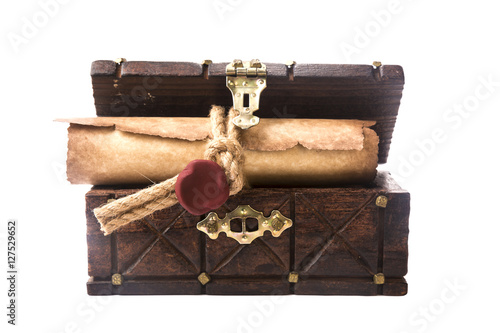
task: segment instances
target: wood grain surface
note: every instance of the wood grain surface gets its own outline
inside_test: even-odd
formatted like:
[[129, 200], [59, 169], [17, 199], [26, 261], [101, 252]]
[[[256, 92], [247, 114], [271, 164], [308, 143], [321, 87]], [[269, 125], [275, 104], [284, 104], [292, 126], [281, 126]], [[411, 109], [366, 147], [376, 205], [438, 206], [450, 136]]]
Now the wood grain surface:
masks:
[[[387, 173], [379, 173], [375, 181], [367, 186], [351, 186], [331, 188], [259, 188], [247, 189], [232, 197], [216, 211], [221, 218], [239, 205], [248, 204], [266, 216], [276, 209], [293, 220], [293, 226], [275, 239], [269, 232], [248, 245], [241, 245], [221, 233], [215, 241], [196, 229], [196, 224], [205, 216], [192, 216], [179, 205], [162, 210], [122, 228], [109, 236], [103, 236], [92, 210], [108, 201], [133, 193], [139, 189], [95, 186], [86, 196], [88, 254], [90, 279], [87, 285], [89, 295], [134, 294], [223, 294], [227, 295], [266, 294], [369, 295], [404, 295], [408, 291], [404, 276], [407, 272], [408, 240], [409, 194], [398, 186]], [[111, 285], [111, 275], [120, 273], [124, 279], [123, 285]], [[373, 275], [383, 273], [387, 281], [379, 286], [373, 282]], [[389, 199], [386, 208], [376, 206], [376, 200], [381, 194]], [[210, 276], [211, 281], [203, 286], [198, 280], [198, 275], [204, 272]], [[288, 276], [291, 271], [299, 274], [298, 283], [289, 283]]]
[[[267, 63], [268, 78], [267, 87], [261, 94], [260, 108], [255, 115], [265, 118], [317, 118], [374, 120], [378, 122], [373, 128], [380, 137], [379, 152], [379, 163], [386, 163], [404, 85], [404, 74], [401, 66], [393, 65], [383, 65], [376, 68], [370, 65], [298, 64], [290, 68], [284, 64]], [[128, 61], [118, 64], [112, 61], [96, 61], [92, 63], [91, 74], [97, 116], [119, 116], [130, 117], [167, 116], [172, 117], [183, 116], [206, 117], [212, 105], [232, 106], [231, 92], [225, 87], [225, 68], [228, 63], [214, 63], [207, 65], [184, 62], [162, 62]]]

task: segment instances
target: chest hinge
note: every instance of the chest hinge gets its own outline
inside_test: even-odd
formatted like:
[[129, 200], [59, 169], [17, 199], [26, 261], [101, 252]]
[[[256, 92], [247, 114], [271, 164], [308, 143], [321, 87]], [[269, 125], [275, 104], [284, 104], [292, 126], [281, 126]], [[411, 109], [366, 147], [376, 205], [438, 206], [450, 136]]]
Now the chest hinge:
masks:
[[235, 125], [243, 129], [247, 129], [259, 123], [259, 118], [252, 114], [259, 109], [260, 94], [267, 86], [267, 71], [266, 66], [257, 59], [244, 62], [240, 60], [235, 60], [226, 66], [226, 85], [232, 94], [233, 100], [233, 106], [235, 110], [239, 112], [239, 115], [233, 119]]

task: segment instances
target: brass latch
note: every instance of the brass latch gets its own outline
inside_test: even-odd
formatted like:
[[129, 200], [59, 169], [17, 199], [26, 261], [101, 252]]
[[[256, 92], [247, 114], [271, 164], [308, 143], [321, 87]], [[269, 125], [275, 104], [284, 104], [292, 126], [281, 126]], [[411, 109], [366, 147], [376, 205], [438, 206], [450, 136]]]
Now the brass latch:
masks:
[[[206, 218], [197, 224], [197, 229], [207, 234], [212, 239], [217, 239], [220, 232], [225, 232], [227, 236], [236, 240], [241, 244], [249, 244], [255, 239], [262, 236], [267, 229], [275, 237], [279, 237], [283, 231], [291, 227], [293, 223], [291, 219], [285, 217], [277, 210], [272, 211], [270, 217], [265, 217], [262, 212], [259, 212], [247, 205], [239, 205], [236, 209], [229, 213], [221, 220], [215, 212], [210, 212]], [[250, 218], [256, 219], [258, 223], [258, 229], [254, 231], [247, 231], [246, 220]], [[230, 220], [241, 219], [241, 232], [231, 230]]]
[[259, 123], [259, 118], [252, 114], [259, 109], [260, 93], [268, 86], [266, 85], [267, 71], [266, 66], [257, 59], [254, 59], [249, 62], [244, 62], [240, 60], [235, 60], [226, 66], [226, 85], [232, 93], [234, 109], [239, 112], [239, 116], [235, 117], [233, 121], [235, 125], [243, 129], [247, 129]]

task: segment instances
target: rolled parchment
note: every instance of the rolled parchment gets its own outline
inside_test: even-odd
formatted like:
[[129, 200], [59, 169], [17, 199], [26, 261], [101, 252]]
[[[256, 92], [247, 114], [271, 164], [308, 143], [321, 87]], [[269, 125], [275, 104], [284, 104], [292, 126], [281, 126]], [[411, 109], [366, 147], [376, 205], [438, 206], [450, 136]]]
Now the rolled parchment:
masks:
[[[67, 177], [72, 184], [114, 185], [158, 183], [176, 175], [192, 160], [203, 158], [208, 142], [211, 138], [210, 122], [208, 118], [145, 118], [102, 117], [92, 118], [62, 119], [58, 121], [69, 122], [68, 136]], [[261, 119], [258, 125], [242, 132], [241, 142], [244, 152], [244, 174], [249, 185], [254, 186], [327, 186], [370, 182], [376, 175], [379, 136], [369, 127], [375, 125], [374, 121], [314, 119]]]

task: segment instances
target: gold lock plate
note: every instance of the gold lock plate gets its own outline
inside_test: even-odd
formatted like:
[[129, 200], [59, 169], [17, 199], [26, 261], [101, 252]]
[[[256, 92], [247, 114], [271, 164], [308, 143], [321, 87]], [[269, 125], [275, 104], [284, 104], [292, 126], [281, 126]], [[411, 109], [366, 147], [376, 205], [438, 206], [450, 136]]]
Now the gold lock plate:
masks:
[[[265, 217], [262, 212], [259, 212], [255, 210], [248, 205], [239, 205], [236, 209], [229, 213], [221, 220], [215, 212], [208, 213], [208, 216], [197, 224], [197, 229], [207, 234], [212, 239], [217, 239], [220, 232], [226, 233], [227, 237], [233, 238], [241, 244], [249, 244], [255, 239], [262, 236], [265, 231], [270, 231], [274, 237], [279, 237], [283, 231], [291, 227], [293, 223], [291, 219], [284, 217], [279, 211], [274, 210], [269, 217]], [[246, 219], [251, 218], [258, 220], [258, 229], [254, 231], [248, 231], [246, 227]], [[242, 223], [242, 232], [232, 231], [230, 227], [230, 222], [234, 219], [241, 219]]]
[[240, 60], [235, 60], [226, 66], [226, 85], [232, 93], [233, 101], [233, 108], [240, 114], [233, 119], [233, 123], [237, 126], [243, 129], [247, 129], [259, 123], [259, 118], [252, 114], [259, 109], [260, 94], [267, 86], [267, 71], [266, 66], [257, 59], [248, 62], [244, 62]]

